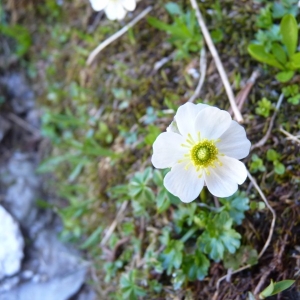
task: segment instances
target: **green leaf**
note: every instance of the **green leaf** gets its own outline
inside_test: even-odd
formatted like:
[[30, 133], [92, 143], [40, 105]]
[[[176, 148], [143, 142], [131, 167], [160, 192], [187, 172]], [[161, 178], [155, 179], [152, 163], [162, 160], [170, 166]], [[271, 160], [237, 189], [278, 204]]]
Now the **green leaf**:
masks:
[[294, 96], [298, 94], [299, 93], [299, 89], [298, 85], [294, 84], [292, 85], [290, 85], [283, 88], [282, 91], [283, 92], [285, 97]]
[[245, 193], [241, 193], [237, 192], [233, 196], [226, 198], [220, 198], [219, 201], [225, 206], [224, 210], [228, 212], [230, 216], [237, 225], [240, 225], [245, 217], [244, 212], [248, 210], [249, 210], [249, 198], [245, 196], [247, 195]]
[[276, 78], [279, 82], [283, 82], [283, 83], [287, 82], [293, 78], [295, 72], [293, 71], [285, 71], [281, 72], [280, 71], [277, 75], [276, 73]]
[[0, 34], [3, 35], [3, 34], [15, 39], [17, 43], [16, 47], [15, 52], [18, 57], [25, 55], [28, 51], [30, 47], [32, 42], [30, 33], [28, 29], [22, 26], [17, 24], [13, 25], [9, 25], [9, 26], [0, 24]]
[[285, 172], [285, 166], [281, 163], [279, 161], [275, 161], [274, 163], [275, 169], [275, 173], [276, 173], [280, 175], [284, 174]]
[[200, 251], [196, 249], [196, 253], [192, 255], [188, 255], [184, 257], [183, 267], [184, 273], [188, 275], [187, 276], [190, 281], [201, 280], [202, 280], [207, 276], [209, 267], [210, 266], [210, 262], [206, 256]]
[[290, 103], [294, 105], [298, 105], [300, 101], [300, 94], [298, 94], [292, 97], [289, 97], [287, 101], [289, 102], [287, 103]]
[[284, 16], [280, 24], [280, 29], [282, 36], [282, 38], [283, 42], [287, 49], [288, 54], [290, 58], [292, 57], [296, 50], [297, 45], [298, 41], [298, 25], [296, 20], [294, 16], [290, 14]]
[[260, 299], [265, 299], [267, 297], [271, 296], [274, 289], [274, 285], [272, 279], [268, 287], [265, 288], [259, 295]]
[[186, 280], [186, 276], [183, 272], [182, 270], [179, 270], [175, 271], [172, 275], [172, 281], [173, 287], [175, 291], [180, 289], [185, 281]]
[[258, 171], [264, 172], [266, 169], [263, 163], [263, 160], [259, 158], [257, 154], [253, 154], [251, 158], [252, 161], [250, 165], [250, 171], [254, 173], [256, 173]]
[[156, 126], [151, 124], [147, 126], [147, 134], [144, 139], [145, 143], [148, 145], [152, 145], [158, 136], [161, 132], [161, 130]]
[[191, 203], [190, 205], [186, 205], [180, 204], [180, 205], [176, 211], [175, 209], [174, 215], [174, 219], [177, 227], [179, 227], [179, 233], [181, 230], [184, 226], [186, 223], [189, 227], [190, 226], [193, 224], [195, 213], [196, 215], [197, 208], [197, 204], [195, 203]]
[[45, 160], [41, 163], [37, 169], [37, 172], [41, 173], [50, 172], [54, 171], [56, 167], [57, 167], [63, 163], [67, 163], [66, 162], [77, 164], [81, 162], [83, 164], [87, 163], [88, 161], [85, 157], [81, 157], [80, 159], [79, 155], [71, 155], [68, 153], [63, 155], [50, 158]]
[[168, 192], [164, 189], [161, 189], [156, 198], [156, 201], [158, 213], [161, 213], [165, 211], [170, 207], [171, 203], [171, 202], [168, 196]]
[[271, 282], [269, 286], [262, 291], [259, 295], [259, 296], [260, 299], [264, 299], [270, 296], [276, 295], [277, 294], [289, 288], [295, 281], [296, 280], [284, 280], [279, 282], [273, 283], [273, 280], [271, 280]]
[[294, 284], [295, 280], [282, 280], [284, 281], [276, 282], [274, 284], [274, 288], [272, 293], [271, 296], [274, 295], [275, 295], [287, 289]]
[[270, 161], [275, 161], [279, 159], [280, 158], [280, 154], [278, 153], [273, 149], [268, 149], [267, 154], [267, 159]]
[[278, 61], [284, 65], [285, 65], [285, 64], [287, 60], [286, 54], [282, 46], [279, 45], [279, 43], [272, 43], [272, 52], [275, 57]]
[[98, 242], [99, 242], [99, 237], [103, 230], [103, 229], [100, 225], [86, 240], [85, 242], [80, 245], [80, 249], [86, 249], [94, 245]]
[[224, 256], [224, 264], [225, 268], [235, 270], [239, 268], [241, 266], [246, 265], [248, 264], [253, 265], [257, 264], [258, 260], [258, 255], [257, 251], [249, 246], [241, 246], [234, 255], [232, 254], [226, 253]]
[[165, 5], [166, 10], [172, 15], [179, 15], [183, 14], [183, 13], [180, 7], [177, 3], [171, 2], [170, 2]]
[[300, 52], [298, 52], [294, 54], [293, 55], [290, 60], [291, 68], [294, 70], [296, 70], [300, 68]]
[[158, 186], [156, 187], [163, 187], [163, 175], [161, 171], [156, 169], [155, 169], [153, 173], [153, 179], [154, 183]]
[[153, 17], [148, 17], [147, 20], [149, 24], [158, 29], [165, 31], [173, 36], [177, 38], [182, 39], [192, 38], [193, 36], [189, 31], [185, 24], [181, 24], [181, 26], [175, 26], [167, 24]]
[[298, 6], [297, 4], [298, 0], [283, 0], [279, 2], [274, 2], [273, 5], [272, 9], [273, 11], [273, 18], [282, 18], [284, 15], [289, 14], [289, 13], [295, 15], [293, 16], [297, 16], [298, 12]]
[[139, 297], [143, 297], [147, 295], [146, 291], [142, 288], [137, 285], [136, 282], [137, 273], [136, 270], [134, 270], [129, 272], [129, 274], [123, 274], [120, 279], [120, 285], [122, 293], [122, 299], [126, 299], [135, 300], [139, 299]]
[[233, 219], [231, 219], [228, 213], [224, 211], [218, 214], [213, 218], [208, 218], [207, 223], [208, 221], [207, 228], [198, 239], [198, 243], [201, 249], [204, 253], [208, 254], [210, 258], [217, 262], [223, 259], [224, 252], [225, 250], [231, 253], [235, 253], [236, 249], [240, 248], [240, 243], [241, 235], [231, 228], [233, 223]]
[[259, 101], [258, 102], [258, 106], [255, 110], [256, 114], [266, 117], [268, 117], [273, 107], [272, 108], [272, 103], [267, 98], [263, 97], [263, 99]]
[[163, 269], [167, 270], [167, 274], [169, 275], [171, 274], [173, 269], [178, 269], [181, 265], [183, 257], [183, 250], [184, 246], [183, 242], [176, 240], [170, 240], [167, 246], [163, 252], [160, 256], [160, 259], [162, 263]]
[[285, 69], [283, 67], [276, 59], [273, 55], [266, 52], [264, 47], [263, 45], [251, 44], [250, 44], [247, 49], [250, 55], [254, 58], [260, 62], [268, 64], [281, 70]]
[[140, 172], [136, 173], [132, 179], [130, 180], [129, 187], [129, 192], [130, 196], [137, 200], [141, 202], [148, 201], [153, 201], [155, 197], [153, 192], [152, 189], [148, 186], [149, 184], [150, 179], [152, 179], [152, 168], [146, 168], [144, 172]]

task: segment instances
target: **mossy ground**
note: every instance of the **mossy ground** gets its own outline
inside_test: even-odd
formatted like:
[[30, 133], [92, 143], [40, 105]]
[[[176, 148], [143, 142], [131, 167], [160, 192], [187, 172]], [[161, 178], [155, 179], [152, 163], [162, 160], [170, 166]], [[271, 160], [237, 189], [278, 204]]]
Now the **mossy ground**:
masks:
[[[61, 208], [60, 212], [65, 226], [63, 237], [82, 241], [99, 227], [107, 228], [115, 217], [121, 203], [110, 198], [109, 189], [118, 184], [127, 184], [132, 175], [150, 165], [151, 144], [143, 142], [150, 130], [143, 120], [149, 106], [159, 113], [153, 124], [163, 132], [174, 115], [161, 113], [164, 109], [175, 108], [186, 102], [193, 93], [197, 83], [186, 71], [192, 65], [198, 66], [199, 54], [193, 53], [183, 60], [172, 60], [157, 71], [153, 71], [154, 64], [172, 53], [176, 49], [168, 43], [166, 34], [150, 26], [144, 18], [128, 32], [101, 52], [91, 67], [86, 66], [87, 55], [100, 43], [119, 29], [148, 5], [154, 5], [151, 15], [167, 22], [171, 19], [162, 6], [169, 1], [156, 1], [146, 0], [139, 3], [137, 10], [120, 23], [108, 21], [104, 14], [93, 12], [87, 0], [63, 1], [60, 6], [54, 1], [22, 1], [10, 0], [5, 8], [7, 21], [12, 25], [17, 22], [30, 31], [32, 46], [21, 59], [8, 61], [7, 68], [26, 68], [37, 96], [39, 105], [44, 109], [42, 130], [45, 136], [51, 140], [51, 150], [46, 149], [47, 156], [66, 157], [58, 162], [50, 162], [45, 168], [49, 171], [55, 170], [55, 179], [52, 185], [61, 197], [54, 204]], [[266, 171], [254, 173], [255, 177], [277, 214], [276, 228], [270, 245], [257, 265], [232, 277], [230, 282], [222, 282], [218, 299], [245, 299], [245, 292], [254, 290], [262, 276], [267, 273], [263, 287], [272, 279], [276, 281], [288, 278], [293, 279], [299, 270], [299, 202], [300, 190], [299, 146], [286, 138], [278, 129], [282, 126], [293, 135], [299, 133], [299, 108], [284, 101], [277, 117], [270, 137], [265, 145], [252, 151], [265, 161]], [[246, 48], [255, 35], [255, 19], [260, 6], [249, 1], [233, 1], [225, 0], [218, 5], [213, 1], [200, 2], [209, 29], [222, 28], [223, 39], [216, 45], [235, 94], [243, 88], [254, 70], [259, 69], [261, 74], [254, 85], [242, 110], [248, 137], [253, 145], [265, 135], [269, 119], [254, 114], [258, 99], [266, 97], [276, 104], [282, 86], [275, 81], [272, 70], [263, 68], [250, 58]], [[217, 280], [227, 272], [221, 263], [212, 263], [208, 277], [203, 281], [190, 283], [181, 291], [174, 291], [167, 277], [163, 276], [159, 280], [164, 286], [162, 296], [154, 299], [212, 299]], [[98, 245], [101, 239], [100, 234], [96, 243], [87, 246], [87, 256], [94, 264], [92, 282], [99, 294], [99, 299], [107, 299], [108, 292], [114, 292], [119, 278], [114, 278], [110, 283], [104, 284], [103, 256], [115, 259], [127, 246], [126, 241], [113, 249], [100, 249]], [[254, 246], [259, 252], [267, 238], [271, 221], [271, 214], [266, 210], [259, 213], [250, 211], [238, 230], [242, 235], [242, 244]], [[204, 85], [198, 100], [229, 110], [229, 102], [212, 58], [207, 54], [208, 68]], [[149, 219], [135, 217], [129, 207], [125, 221], [135, 223], [135, 235], [142, 238], [141, 243], [149, 244], [153, 236], [144, 228], [161, 228], [162, 224], [172, 221], [169, 213], [153, 216]], [[274, 174], [272, 163], [267, 161], [266, 154], [271, 147], [281, 154], [281, 160], [287, 171], [282, 175]], [[241, 188], [252, 194], [253, 201], [261, 200], [247, 181]], [[190, 7], [189, 1], [177, 1], [186, 9]], [[122, 239], [122, 223], [115, 231]], [[113, 158], [105, 149], [116, 152], [118, 156]], [[244, 162], [250, 167], [251, 154]], [[299, 83], [300, 76], [295, 76], [294, 83]]]

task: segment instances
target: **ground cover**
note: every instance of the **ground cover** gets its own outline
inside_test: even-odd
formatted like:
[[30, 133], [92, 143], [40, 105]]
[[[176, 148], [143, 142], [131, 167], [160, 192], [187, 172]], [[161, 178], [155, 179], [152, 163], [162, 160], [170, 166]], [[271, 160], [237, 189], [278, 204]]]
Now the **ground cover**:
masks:
[[[154, 169], [151, 164], [152, 145], [157, 136], [169, 125], [178, 107], [188, 101], [193, 94], [198, 82], [200, 53], [205, 44], [189, 1], [179, 1], [172, 5], [167, 1], [140, 1], [136, 10], [119, 23], [108, 20], [102, 12], [93, 12], [88, 1], [44, 1], [37, 5], [29, 1], [9, 1], [2, 13], [3, 41], [12, 49], [11, 60], [4, 63], [10, 68], [25, 66], [42, 108], [42, 134], [50, 143], [40, 149], [44, 159], [37, 172], [54, 174], [49, 188], [57, 194], [57, 201], [51, 203], [41, 200], [40, 205], [52, 207], [60, 216], [65, 226], [60, 239], [77, 243], [92, 263], [91, 280], [101, 299], [213, 299], [246, 299], [248, 290], [260, 292], [272, 280], [297, 279], [299, 268], [299, 152], [299, 75], [295, 74], [286, 82], [281, 81], [275, 64], [269, 66], [252, 58], [247, 50], [250, 44], [261, 45], [267, 53], [273, 53], [274, 44], [281, 46], [280, 23], [285, 15], [298, 13], [296, 1], [284, 1], [271, 4], [266, 1], [208, 1], [199, 3], [204, 18], [225, 68], [234, 93], [240, 101], [241, 110], [247, 135], [253, 146], [250, 154], [244, 161], [277, 215], [275, 230], [266, 252], [258, 260], [258, 255], [267, 240], [272, 220], [272, 216], [249, 180], [241, 186], [239, 193], [230, 198], [217, 200], [204, 189], [196, 203], [184, 204], [165, 190], [161, 180], [165, 173]], [[231, 108], [211, 53], [206, 49], [207, 68], [204, 85], [194, 103], [206, 103], [227, 110]], [[149, 5], [153, 6], [152, 11], [124, 35], [102, 51], [91, 65], [87, 66], [86, 61], [91, 51]], [[247, 264], [252, 266], [222, 281], [216, 295], [216, 284], [221, 277]], [[228, 240], [223, 244], [211, 244], [212, 236], [219, 238], [224, 234]], [[275, 117], [276, 105], [283, 92], [284, 98]], [[270, 123], [273, 122], [270, 134], [266, 137]], [[156, 67], [165, 57], [167, 62]]]

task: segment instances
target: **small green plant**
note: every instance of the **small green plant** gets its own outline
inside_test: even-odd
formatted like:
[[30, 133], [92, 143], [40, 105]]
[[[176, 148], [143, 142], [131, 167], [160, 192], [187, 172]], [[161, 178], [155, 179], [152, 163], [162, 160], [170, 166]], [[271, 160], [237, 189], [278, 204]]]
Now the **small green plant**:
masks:
[[127, 299], [132, 300], [138, 299], [140, 297], [146, 296], [146, 291], [138, 285], [137, 284], [137, 270], [133, 270], [128, 273], [124, 273], [121, 277], [120, 281], [120, 285], [122, 293], [123, 299]]
[[203, 39], [198, 26], [196, 18], [194, 12], [189, 10], [185, 14], [179, 5], [173, 2], [168, 2], [165, 6], [173, 21], [171, 25], [163, 22], [156, 18], [152, 17], [148, 17], [149, 24], [158, 29], [165, 31], [170, 37], [169, 42], [174, 45], [177, 49], [175, 57], [177, 59], [188, 58], [191, 52], [199, 52], [203, 45]]
[[285, 166], [280, 162], [280, 159], [281, 155], [273, 149], [269, 149], [267, 152], [267, 160], [273, 163], [274, 167], [274, 169], [275, 173], [280, 175], [284, 174], [285, 170]]
[[[277, 282], [274, 283], [272, 279], [271, 282], [259, 295], [259, 299], [265, 299], [272, 296], [276, 295], [289, 288], [294, 284], [295, 280], [285, 280]], [[252, 293], [250, 291], [248, 294], [248, 300], [254, 300], [256, 299]]]
[[270, 111], [273, 109], [271, 101], [264, 97], [262, 100], [258, 101], [258, 105], [255, 110], [256, 114], [260, 115], [267, 118], [270, 114]]
[[226, 254], [224, 258], [224, 264], [225, 268], [235, 270], [244, 265], [254, 265], [258, 263], [258, 254], [256, 250], [249, 246], [241, 246], [237, 251], [237, 252], [233, 254], [227, 253]]
[[264, 172], [266, 169], [263, 163], [263, 160], [260, 158], [259, 158], [257, 154], [253, 154], [251, 158], [250, 169], [251, 172], [255, 173], [259, 171], [262, 172]]
[[276, 68], [281, 71], [276, 75], [276, 79], [281, 82], [286, 82], [290, 80], [294, 75], [296, 71], [300, 69], [300, 52], [296, 52], [298, 41], [298, 25], [296, 20], [294, 16], [290, 14], [283, 16], [280, 25], [280, 30], [281, 38], [280, 42], [276, 41], [272, 42], [270, 49], [265, 45], [261, 44], [253, 43], [248, 46], [248, 51], [251, 56], [255, 59], [263, 63], [265, 63]]
[[31, 36], [27, 28], [17, 24], [13, 25], [4, 25], [0, 24], [0, 34], [2, 34], [8, 37], [9, 37], [15, 41], [14, 52], [18, 57], [21, 57], [25, 55], [28, 51], [31, 45]]
[[[230, 197], [220, 199], [220, 207], [216, 208], [204, 203], [200, 206], [193, 202], [187, 205], [180, 202], [178, 198], [169, 193], [163, 185], [163, 179], [166, 171], [153, 170], [152, 168], [147, 168], [142, 172], [138, 172], [134, 174], [128, 185], [117, 186], [111, 190], [111, 196], [122, 201], [129, 200], [132, 204], [134, 216], [143, 216], [150, 220], [150, 213], [154, 213], [155, 207], [158, 214], [167, 214], [166, 210], [172, 206], [172, 217], [174, 228], [167, 225], [160, 228], [160, 235], [155, 238], [156, 242], [150, 242], [143, 256], [148, 270], [160, 274], [165, 272], [167, 276], [172, 276], [171, 280], [174, 290], [178, 290], [189, 281], [202, 280], [207, 276], [211, 260], [218, 262], [239, 249], [241, 242], [241, 235], [235, 230], [235, 226], [241, 224], [249, 207], [249, 200], [245, 193], [237, 193]], [[107, 265], [110, 280], [119, 269], [120, 261], [117, 265], [111, 264]], [[131, 243], [134, 244], [134, 232], [131, 225], [131, 232], [125, 235], [132, 238]], [[239, 261], [235, 264], [249, 263], [249, 262]], [[122, 224], [123, 231], [129, 226]], [[123, 268], [128, 262], [123, 259]], [[148, 286], [147, 292], [153, 289]], [[157, 249], [162, 249], [159, 254]], [[137, 247], [135, 251], [139, 251]]]
[[287, 97], [287, 101], [292, 104], [294, 105], [298, 105], [300, 103], [300, 99], [299, 86], [295, 84], [291, 85], [290, 85], [283, 88], [282, 91], [285, 97]]

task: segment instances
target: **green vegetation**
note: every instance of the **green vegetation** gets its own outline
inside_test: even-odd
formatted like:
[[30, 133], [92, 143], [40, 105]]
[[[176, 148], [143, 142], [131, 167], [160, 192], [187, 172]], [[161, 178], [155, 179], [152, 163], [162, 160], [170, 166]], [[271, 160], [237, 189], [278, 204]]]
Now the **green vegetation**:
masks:
[[[297, 199], [300, 174], [297, 144], [285, 138], [278, 130], [280, 126], [295, 136], [299, 135], [299, 115], [297, 111], [300, 98], [297, 75], [300, 65], [298, 46], [297, 1], [283, 1], [279, 2], [259, 1], [260, 13], [257, 17], [257, 4], [229, 1], [198, 1], [231, 83], [236, 94], [242, 89], [255, 68], [262, 68], [261, 74], [242, 109], [247, 135], [253, 144], [265, 136], [267, 118], [273, 114], [273, 103], [282, 91], [285, 98], [274, 125], [272, 135], [263, 147], [255, 150], [244, 161], [278, 213], [278, 223], [266, 257], [258, 258], [258, 254], [267, 238], [271, 219], [257, 192], [245, 183], [234, 196], [224, 199], [214, 199], [204, 188], [198, 200], [186, 205], [164, 188], [163, 179], [168, 170], [156, 170], [151, 167], [152, 144], [156, 138], [171, 122], [177, 108], [188, 100], [193, 93], [197, 83], [187, 71], [191, 67], [198, 69], [199, 53], [204, 43], [195, 15], [188, 1], [141, 1], [135, 14], [148, 5], [155, 5], [151, 15], [136, 25], [126, 34], [102, 51], [91, 68], [86, 66], [86, 58], [96, 46], [123, 26], [131, 17], [126, 18], [125, 23], [112, 22], [90, 10], [88, 1], [65, 1], [60, 5], [56, 0], [45, 0], [42, 4], [24, 6], [19, 12], [20, 26], [2, 21], [0, 29], [30, 78], [36, 89], [39, 105], [43, 110], [41, 131], [52, 147], [43, 152], [44, 158], [38, 169], [41, 174], [54, 174], [48, 188], [56, 193], [57, 199], [51, 202], [39, 201], [41, 207], [51, 208], [60, 214], [64, 227], [60, 238], [76, 243], [92, 262], [94, 278], [91, 283], [99, 293], [99, 299], [169, 299], [176, 296], [191, 300], [195, 296], [211, 300], [217, 280], [231, 270], [248, 265], [254, 266], [230, 283], [224, 283], [220, 296], [224, 299], [233, 299], [255, 287], [264, 267], [274, 263], [276, 282], [270, 291], [261, 293], [266, 297], [287, 289], [288, 284], [278, 287], [282, 278], [293, 278], [295, 264], [291, 255], [299, 244], [298, 233], [299, 227]], [[197, 101], [228, 109], [229, 104], [211, 56], [207, 53], [208, 68], [205, 84]], [[158, 71], [153, 68], [155, 63], [175, 52], [175, 57]], [[117, 219], [117, 226], [104, 244], [103, 240], [108, 229], [122, 208], [126, 207]], [[274, 262], [270, 259], [279, 255], [282, 248], [283, 257]], [[289, 243], [283, 240], [283, 235], [288, 232]], [[0, 54], [5, 53], [4, 48], [0, 45]], [[262, 63], [275, 68], [266, 68]]]

